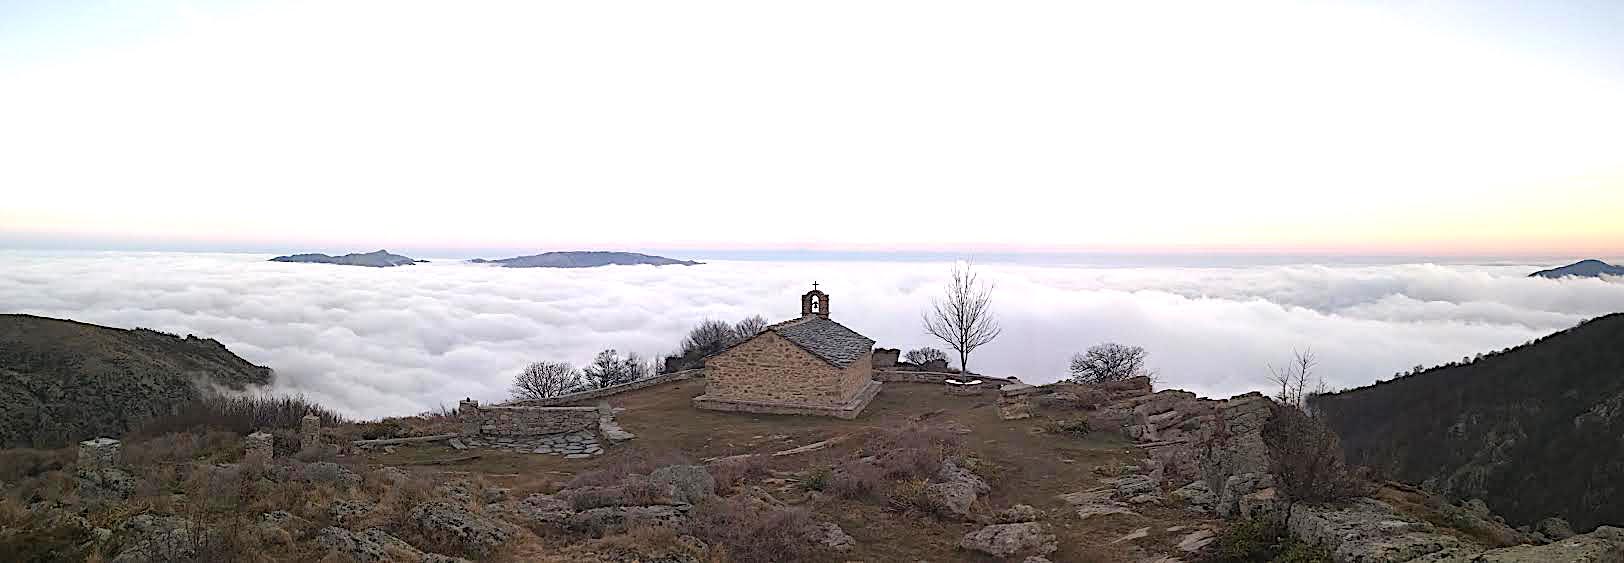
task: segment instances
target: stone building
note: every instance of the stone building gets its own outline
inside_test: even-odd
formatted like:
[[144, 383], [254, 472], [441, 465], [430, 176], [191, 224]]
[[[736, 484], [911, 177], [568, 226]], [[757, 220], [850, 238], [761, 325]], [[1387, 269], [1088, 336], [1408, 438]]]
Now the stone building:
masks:
[[830, 319], [829, 296], [815, 288], [802, 296], [802, 317], [772, 325], [760, 333], [706, 359], [705, 364], [706, 392], [692, 400], [696, 407], [715, 410], [786, 414], [815, 414], [849, 419], [857, 417], [879, 391], [881, 385], [872, 379], [872, 358], [874, 341]]

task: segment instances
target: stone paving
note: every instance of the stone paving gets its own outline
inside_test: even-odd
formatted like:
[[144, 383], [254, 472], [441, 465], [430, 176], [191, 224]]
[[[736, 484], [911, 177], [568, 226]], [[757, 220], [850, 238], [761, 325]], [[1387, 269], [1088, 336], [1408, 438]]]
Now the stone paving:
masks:
[[580, 459], [601, 455], [603, 450], [594, 434], [587, 431], [580, 431], [528, 437], [497, 437], [483, 436], [458, 438], [450, 441], [452, 447], [459, 450], [470, 448], [548, 455], [561, 455], [568, 459]]

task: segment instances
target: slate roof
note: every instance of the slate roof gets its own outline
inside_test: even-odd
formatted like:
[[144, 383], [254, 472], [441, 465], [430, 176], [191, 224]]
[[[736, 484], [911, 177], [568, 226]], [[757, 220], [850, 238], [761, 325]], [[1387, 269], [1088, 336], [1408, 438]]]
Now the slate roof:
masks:
[[845, 368], [858, 360], [871, 351], [875, 341], [866, 337], [839, 323], [820, 316], [810, 316], [770, 326], [767, 330], [771, 330], [800, 347], [838, 368]]

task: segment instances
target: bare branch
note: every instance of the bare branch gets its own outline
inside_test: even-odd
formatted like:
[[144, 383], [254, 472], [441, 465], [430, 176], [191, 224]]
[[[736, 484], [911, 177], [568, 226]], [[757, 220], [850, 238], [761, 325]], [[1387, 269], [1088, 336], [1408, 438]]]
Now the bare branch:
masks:
[[1002, 331], [990, 308], [991, 286], [980, 282], [969, 264], [955, 266], [943, 298], [933, 300], [931, 310], [924, 314], [922, 323], [926, 332], [939, 339], [958, 352], [961, 370], [968, 372], [968, 357], [973, 350], [994, 340]]

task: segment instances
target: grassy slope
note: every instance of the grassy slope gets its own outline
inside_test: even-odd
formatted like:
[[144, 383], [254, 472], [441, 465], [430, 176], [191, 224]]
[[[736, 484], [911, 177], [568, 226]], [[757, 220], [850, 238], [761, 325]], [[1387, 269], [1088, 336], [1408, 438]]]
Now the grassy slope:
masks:
[[[775, 471], [798, 472], [848, 455], [861, 446], [861, 434], [872, 429], [897, 429], [924, 415], [924, 423], [938, 426], [956, 423], [971, 429], [963, 438], [969, 455], [997, 465], [993, 471], [982, 470], [994, 488], [986, 500], [988, 512], [1017, 504], [1028, 504], [1041, 509], [1058, 537], [1061, 550], [1050, 558], [1056, 561], [1122, 561], [1128, 545], [1108, 543], [1137, 528], [1150, 526], [1151, 536], [1131, 543], [1154, 553], [1168, 553], [1184, 533], [1165, 533], [1166, 527], [1195, 524], [1206, 520], [1178, 509], [1150, 506], [1143, 507], [1144, 518], [1110, 517], [1081, 521], [1055, 496], [1098, 486], [1103, 478], [1092, 471], [1095, 466], [1136, 463], [1143, 453], [1118, 437], [1079, 438], [1042, 433], [1042, 417], [1007, 422], [998, 418], [991, 395], [980, 397], [945, 396], [938, 385], [889, 383], [859, 419], [847, 421], [831, 418], [723, 413], [694, 409], [688, 399], [703, 392], [703, 381], [686, 381], [622, 394], [609, 399], [614, 406], [627, 408], [616, 416], [622, 426], [639, 436], [626, 446], [611, 447], [607, 455], [588, 460], [567, 460], [552, 456], [482, 452], [478, 460], [433, 466], [445, 471], [467, 471], [493, 482], [521, 486], [534, 479], [566, 480], [572, 475], [613, 464], [633, 448], [667, 450], [694, 460], [749, 453], [768, 454], [842, 435], [853, 436], [849, 441], [819, 452], [774, 458], [770, 462]], [[768, 490], [791, 503], [803, 502], [821, 518], [834, 521], [855, 538], [859, 547], [835, 560], [902, 561], [981, 561], [978, 557], [955, 548], [961, 537], [979, 525], [887, 512], [881, 503], [839, 499], [825, 495], [804, 495], [788, 485]], [[391, 465], [457, 458], [468, 455], [441, 447], [411, 447], [389, 454], [369, 454], [368, 463]]]
[[270, 383], [271, 371], [241, 359], [213, 339], [183, 338], [147, 330], [126, 330], [27, 315], [0, 315], [0, 446], [55, 445], [98, 435], [120, 435], [140, 421], [198, 395], [196, 381], [237, 389]]

